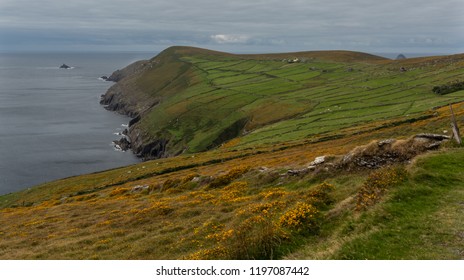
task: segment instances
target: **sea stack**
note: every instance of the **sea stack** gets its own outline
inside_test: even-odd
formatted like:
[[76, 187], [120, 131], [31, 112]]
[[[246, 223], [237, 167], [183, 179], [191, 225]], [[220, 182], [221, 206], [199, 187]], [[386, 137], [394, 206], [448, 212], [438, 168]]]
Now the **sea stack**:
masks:
[[71, 67], [65, 64], [63, 64], [58, 68], [63, 69], [70, 69]]

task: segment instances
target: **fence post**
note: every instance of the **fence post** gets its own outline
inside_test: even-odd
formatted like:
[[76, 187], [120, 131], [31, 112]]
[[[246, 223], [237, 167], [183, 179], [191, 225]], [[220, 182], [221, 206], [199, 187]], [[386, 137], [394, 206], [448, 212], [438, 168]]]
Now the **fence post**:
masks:
[[453, 136], [457, 143], [460, 145], [462, 144], [462, 141], [459, 130], [455, 117], [454, 112], [452, 106], [452, 104], [449, 104], [451, 113], [451, 125], [453, 132]]

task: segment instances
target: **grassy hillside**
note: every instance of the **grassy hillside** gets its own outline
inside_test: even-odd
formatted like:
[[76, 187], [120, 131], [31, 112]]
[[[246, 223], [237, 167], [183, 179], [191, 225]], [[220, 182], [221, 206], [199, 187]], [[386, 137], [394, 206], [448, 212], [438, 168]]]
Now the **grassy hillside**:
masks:
[[[117, 85], [134, 89], [133, 104], [144, 108], [140, 120], [131, 129], [149, 140], [172, 137], [169, 150], [181, 146], [184, 154], [102, 172], [58, 180], [20, 192], [0, 196], [0, 259], [369, 259], [464, 259], [463, 242], [464, 150], [450, 141], [442, 143], [439, 150], [426, 152], [423, 148], [431, 143], [410, 136], [423, 132], [449, 134], [450, 113], [447, 104], [452, 102], [459, 126], [464, 124], [464, 91], [459, 91], [445, 95], [435, 95], [432, 87], [462, 79], [464, 55], [391, 61], [365, 54], [349, 52], [317, 52], [240, 56], [190, 48], [171, 48], [144, 64], [141, 71]], [[309, 162], [324, 154], [326, 162], [309, 170]], [[364, 164], [361, 160], [381, 162], [374, 167]], [[282, 60], [300, 58], [297, 64]], [[141, 96], [151, 105], [139, 104]], [[378, 142], [395, 138], [399, 141]]]
[[[174, 47], [168, 49], [150, 61], [146, 70], [130, 79], [137, 92], [142, 92], [148, 97], [139, 99], [140, 104], [157, 104], [143, 111], [141, 121], [132, 128], [137, 134], [141, 142], [148, 143], [161, 139], [166, 140], [167, 146], [161, 156], [172, 155], [184, 152], [198, 152], [208, 150], [238, 136], [243, 136], [233, 145], [236, 150], [265, 145], [318, 137], [322, 135], [333, 136], [341, 129], [359, 124], [396, 118], [413, 119], [423, 116], [434, 107], [462, 100], [464, 92], [442, 95], [433, 94], [432, 87], [461, 78], [464, 64], [463, 55], [393, 61], [362, 53], [342, 51], [257, 55], [234, 55], [193, 48]], [[130, 90], [126, 95], [135, 97], [134, 90]], [[296, 64], [287, 61], [298, 59]]]

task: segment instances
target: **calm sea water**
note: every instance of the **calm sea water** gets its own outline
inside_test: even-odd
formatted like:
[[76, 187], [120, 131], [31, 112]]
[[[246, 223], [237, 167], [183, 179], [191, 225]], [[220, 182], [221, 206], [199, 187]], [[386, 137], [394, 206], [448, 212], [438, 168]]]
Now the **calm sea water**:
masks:
[[[107, 111], [99, 105], [100, 95], [104, 94], [112, 83], [97, 79], [103, 75], [110, 75], [114, 70], [119, 69], [137, 60], [151, 58], [153, 54], [136, 53], [76, 54], [0, 54], [0, 194], [21, 190], [37, 184], [60, 178], [103, 170], [135, 163], [139, 161], [132, 153], [115, 151], [111, 141], [120, 137], [114, 134], [122, 131], [130, 118]], [[71, 69], [58, 69], [63, 62], [74, 68]]]

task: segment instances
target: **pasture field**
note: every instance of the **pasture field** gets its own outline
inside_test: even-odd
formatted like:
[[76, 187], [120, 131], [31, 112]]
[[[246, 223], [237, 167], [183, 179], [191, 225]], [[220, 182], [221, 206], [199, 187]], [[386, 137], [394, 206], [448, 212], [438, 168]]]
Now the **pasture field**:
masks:
[[[464, 91], [439, 96], [431, 91], [434, 86], [462, 79], [464, 63], [462, 55], [394, 61], [366, 54], [345, 52], [341, 54], [333, 52], [334, 58], [328, 58], [330, 52], [322, 54], [314, 52], [260, 56], [254, 55], [235, 55], [188, 50], [177, 50], [176, 63], [183, 63], [183, 67], [188, 69], [189, 86], [170, 95], [162, 97], [162, 102], [147, 113], [139, 128], [149, 134], [148, 139], [165, 138], [173, 140], [167, 145], [174, 150], [182, 149], [186, 153], [205, 151], [235, 137], [240, 137], [240, 142], [233, 149], [243, 149], [333, 134], [341, 129], [366, 123], [400, 118], [413, 119], [430, 113], [434, 108], [464, 100]], [[295, 57], [299, 59], [299, 63], [288, 63]], [[158, 97], [164, 94], [162, 90], [153, 94]], [[174, 78], [170, 84], [181, 83]], [[237, 122], [244, 124], [237, 128]], [[219, 136], [226, 133], [226, 137]]]

